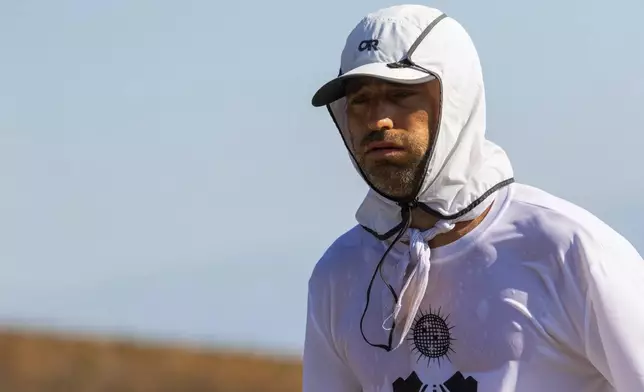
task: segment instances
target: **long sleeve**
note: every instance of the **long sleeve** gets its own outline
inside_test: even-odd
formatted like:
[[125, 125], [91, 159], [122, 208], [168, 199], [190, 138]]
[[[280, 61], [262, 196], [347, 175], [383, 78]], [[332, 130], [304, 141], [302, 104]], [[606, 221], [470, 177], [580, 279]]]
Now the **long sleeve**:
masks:
[[303, 359], [303, 392], [360, 392], [361, 388], [354, 375], [336, 349], [333, 340], [331, 330], [331, 300], [328, 288], [316, 283], [316, 279], [313, 276], [309, 283], [306, 330]]
[[588, 259], [588, 266], [586, 299], [585, 346], [588, 359], [618, 392], [631, 392], [644, 391], [644, 261], [631, 244], [619, 236], [593, 248], [593, 252], [586, 252]]

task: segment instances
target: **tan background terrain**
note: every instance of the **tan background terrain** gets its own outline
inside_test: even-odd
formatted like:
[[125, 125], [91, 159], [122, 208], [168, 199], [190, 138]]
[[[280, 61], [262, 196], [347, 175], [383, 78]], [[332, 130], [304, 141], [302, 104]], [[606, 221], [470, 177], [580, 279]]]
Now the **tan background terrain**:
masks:
[[230, 353], [198, 350], [190, 348], [164, 347], [86, 338], [78, 339], [50, 335], [5, 331], [0, 333], [0, 392], [142, 392], [155, 391], [168, 392], [172, 391], [193, 392], [244, 392], [248, 391], [287, 392], [301, 390], [300, 364], [297, 359], [282, 359]]

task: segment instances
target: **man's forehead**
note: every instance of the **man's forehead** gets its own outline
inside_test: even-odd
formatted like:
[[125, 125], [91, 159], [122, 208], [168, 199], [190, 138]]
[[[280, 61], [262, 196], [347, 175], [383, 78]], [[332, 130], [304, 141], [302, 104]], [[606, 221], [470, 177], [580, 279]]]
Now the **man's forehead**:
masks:
[[416, 84], [410, 84], [398, 83], [381, 79], [375, 77], [363, 76], [352, 78], [345, 81], [344, 85], [346, 94], [354, 93], [364, 88], [375, 87], [401, 87], [403, 86], [411, 88], [420, 88], [422, 85], [422, 83]]

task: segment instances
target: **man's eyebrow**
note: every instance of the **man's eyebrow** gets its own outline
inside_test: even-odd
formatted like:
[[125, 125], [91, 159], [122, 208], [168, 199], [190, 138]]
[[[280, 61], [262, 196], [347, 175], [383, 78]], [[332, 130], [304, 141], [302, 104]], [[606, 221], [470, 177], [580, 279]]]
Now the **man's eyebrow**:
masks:
[[359, 92], [365, 88], [366, 87], [368, 87], [363, 83], [358, 84], [354, 83], [349, 83], [348, 81], [345, 85], [345, 92], [347, 95], [350, 94], [354, 94]]

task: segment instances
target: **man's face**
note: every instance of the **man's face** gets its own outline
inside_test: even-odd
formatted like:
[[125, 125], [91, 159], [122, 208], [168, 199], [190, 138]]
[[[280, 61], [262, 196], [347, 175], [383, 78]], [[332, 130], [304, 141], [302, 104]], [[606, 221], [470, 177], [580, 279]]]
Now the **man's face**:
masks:
[[440, 85], [437, 79], [426, 83], [408, 85], [391, 83], [371, 78], [359, 78], [348, 81], [346, 88], [347, 105], [346, 110], [349, 129], [349, 144], [358, 164], [371, 184], [382, 192], [392, 197], [401, 197], [410, 196], [418, 182], [422, 180], [423, 158], [430, 145], [434, 128], [437, 123], [440, 103]]

